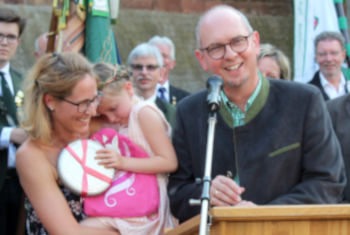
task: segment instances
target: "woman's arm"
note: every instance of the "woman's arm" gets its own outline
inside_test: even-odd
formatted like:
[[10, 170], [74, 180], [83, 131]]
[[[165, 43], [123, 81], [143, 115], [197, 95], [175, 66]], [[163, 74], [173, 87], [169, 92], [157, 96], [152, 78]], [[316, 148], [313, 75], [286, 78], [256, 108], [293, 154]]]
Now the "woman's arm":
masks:
[[42, 150], [36, 146], [29, 140], [24, 143], [19, 149], [16, 156], [16, 165], [22, 186], [27, 196], [40, 220], [48, 232], [53, 235], [55, 234], [76, 235], [82, 234], [86, 235], [91, 234], [106, 234], [115, 235], [119, 233], [115, 232], [80, 226], [74, 217], [64, 196], [57, 185], [55, 173], [53, 165], [49, 161]]
[[169, 173], [173, 172], [178, 168], [178, 164], [175, 152], [171, 142], [166, 132], [166, 125], [159, 114], [151, 108], [146, 106], [140, 110], [138, 118], [141, 129], [145, 138], [155, 155], [154, 157], [146, 158], [129, 158], [123, 157], [116, 153], [115, 151], [108, 149], [99, 150], [96, 159], [105, 159], [99, 162], [104, 165], [108, 168], [113, 168], [135, 172], [148, 174]]

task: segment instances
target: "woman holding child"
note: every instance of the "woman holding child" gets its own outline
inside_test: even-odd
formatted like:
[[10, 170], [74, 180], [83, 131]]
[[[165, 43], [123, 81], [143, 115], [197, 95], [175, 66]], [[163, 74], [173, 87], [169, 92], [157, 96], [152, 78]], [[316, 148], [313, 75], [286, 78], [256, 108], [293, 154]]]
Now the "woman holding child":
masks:
[[[93, 222], [89, 223], [90, 218], [80, 224], [78, 223], [85, 218], [79, 196], [74, 195], [64, 188], [59, 179], [56, 168], [58, 156], [65, 145], [79, 138], [86, 139], [91, 136], [90, 119], [97, 115], [96, 108], [101, 100], [102, 93], [97, 91], [99, 80], [94, 74], [88, 61], [80, 55], [69, 52], [65, 52], [58, 55], [47, 54], [40, 59], [31, 71], [24, 84], [25, 102], [23, 108], [26, 115], [21, 127], [26, 130], [30, 137], [19, 149], [17, 153], [17, 167], [21, 182], [27, 196], [26, 205], [29, 234], [124, 234], [119, 227], [96, 226]], [[164, 164], [166, 170], [174, 171], [177, 166], [174, 150], [169, 140], [161, 142], [167, 150], [160, 152], [154, 145], [155, 140], [146, 134], [145, 139], [150, 142], [149, 146], [157, 156], [167, 155], [160, 160], [158, 165], [150, 158], [140, 164], [136, 161], [124, 161], [123, 157], [112, 151], [101, 150], [96, 158], [106, 158], [100, 162], [107, 167], [118, 167], [118, 169], [133, 170], [153, 174], [160, 173], [158, 168], [152, 169], [152, 163], [156, 166]], [[165, 132], [165, 123], [153, 113], [141, 110], [140, 115], [153, 119], [159, 124], [152, 127]], [[102, 126], [101, 118], [94, 122], [93, 128], [96, 132]], [[164, 227], [165, 219], [163, 218], [156, 227]], [[122, 98], [119, 107], [123, 106], [125, 97]], [[127, 226], [133, 226], [133, 223], [128, 221]], [[146, 234], [143, 230], [138, 234]], [[123, 122], [128, 118], [124, 115]], [[145, 165], [144, 169], [139, 165]], [[163, 232], [158, 229], [160, 235]]]

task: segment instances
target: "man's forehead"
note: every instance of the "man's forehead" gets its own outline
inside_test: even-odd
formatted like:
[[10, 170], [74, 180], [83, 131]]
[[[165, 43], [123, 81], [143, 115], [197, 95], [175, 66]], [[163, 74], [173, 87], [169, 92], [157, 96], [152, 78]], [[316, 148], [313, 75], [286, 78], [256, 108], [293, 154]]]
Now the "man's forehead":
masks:
[[145, 55], [147, 56], [142, 56], [134, 58], [133, 61], [134, 62], [153, 62], [157, 63], [157, 61], [156, 56], [152, 55]]
[[7, 35], [14, 35], [18, 36], [19, 34], [19, 27], [17, 23], [13, 23], [5, 22], [0, 21], [0, 33]]
[[341, 49], [341, 43], [336, 39], [328, 38], [330, 39], [320, 40], [317, 44], [316, 49], [319, 49], [327, 47], [327, 48], [336, 49]]
[[241, 17], [236, 13], [232, 11], [227, 12], [223, 12], [222, 17], [218, 17], [214, 14], [204, 19], [200, 31], [202, 46], [205, 47], [213, 43], [225, 43], [235, 37], [240, 36], [248, 36], [249, 32]]

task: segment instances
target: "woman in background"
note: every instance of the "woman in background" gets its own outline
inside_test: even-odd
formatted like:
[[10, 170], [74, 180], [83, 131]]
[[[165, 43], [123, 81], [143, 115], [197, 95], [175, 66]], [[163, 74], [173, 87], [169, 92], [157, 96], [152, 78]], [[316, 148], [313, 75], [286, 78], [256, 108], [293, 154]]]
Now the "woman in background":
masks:
[[291, 70], [289, 60], [285, 54], [274, 46], [270, 44], [261, 44], [260, 47], [260, 54], [258, 57], [258, 68], [261, 73], [266, 77], [272, 78], [276, 79], [291, 80]]

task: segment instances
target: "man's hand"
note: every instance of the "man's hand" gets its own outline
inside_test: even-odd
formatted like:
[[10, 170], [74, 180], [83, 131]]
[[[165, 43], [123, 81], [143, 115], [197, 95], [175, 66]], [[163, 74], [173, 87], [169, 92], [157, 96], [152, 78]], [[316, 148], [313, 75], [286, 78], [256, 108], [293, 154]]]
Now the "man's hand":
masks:
[[212, 182], [210, 189], [211, 205], [214, 206], [230, 206], [235, 205], [241, 202], [242, 200], [240, 196], [245, 190], [243, 187], [239, 187], [234, 180], [231, 179], [222, 175], [218, 175]]
[[26, 139], [28, 139], [29, 136], [28, 135], [23, 129], [19, 128], [14, 128], [11, 133], [10, 140], [11, 143], [19, 144], [19, 145], [23, 143]]

